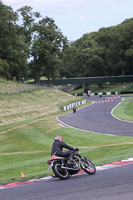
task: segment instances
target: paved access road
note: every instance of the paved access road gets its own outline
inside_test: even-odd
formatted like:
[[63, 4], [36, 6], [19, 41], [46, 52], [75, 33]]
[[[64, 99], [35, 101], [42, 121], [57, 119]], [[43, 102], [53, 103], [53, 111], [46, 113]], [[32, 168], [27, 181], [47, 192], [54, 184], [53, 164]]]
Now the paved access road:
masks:
[[100, 171], [98, 171], [95, 175], [91, 175], [91, 176], [86, 174], [75, 176], [67, 180], [63, 181], [56, 179], [52, 179], [48, 181], [43, 181], [23, 186], [0, 190], [0, 199], [3, 200], [89, 200], [119, 200], [119, 199], [123, 200], [127, 199], [128, 200], [132, 200], [133, 198], [133, 164], [129, 164], [129, 165], [118, 167], [111, 169]]
[[[68, 125], [76, 128], [85, 130], [93, 132], [108, 134], [126, 136], [133, 136], [133, 123], [132, 123], [121, 121], [113, 117], [111, 114], [112, 109], [122, 100], [120, 99], [114, 99], [113, 102], [96, 104], [91, 105], [79, 110], [77, 110], [76, 114], [70, 113], [63, 116], [60, 116], [58, 119], [62, 121], [64, 123]], [[98, 101], [96, 100], [100, 101], [105, 100], [105, 97], [93, 97], [93, 100]]]

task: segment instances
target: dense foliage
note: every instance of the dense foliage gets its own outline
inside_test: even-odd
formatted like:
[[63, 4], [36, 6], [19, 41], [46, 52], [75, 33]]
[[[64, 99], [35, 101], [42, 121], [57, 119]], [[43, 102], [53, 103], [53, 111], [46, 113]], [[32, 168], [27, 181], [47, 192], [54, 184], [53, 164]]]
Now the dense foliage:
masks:
[[51, 78], [55, 78], [60, 76], [60, 72], [62, 59], [61, 59], [64, 47], [67, 46], [67, 40], [56, 25], [53, 19], [48, 17], [42, 18], [38, 12], [32, 12], [32, 7], [25, 6], [17, 10], [15, 13], [12, 8], [3, 4], [4, 3], [0, 2], [0, 28], [1, 26], [0, 35], [0, 75], [6, 77], [7, 80], [16, 77], [18, 81], [23, 77], [29, 76], [34, 78], [36, 82], [39, 81], [41, 76], [45, 76], [49, 79]]
[[103, 76], [128, 75], [133, 74], [133, 18], [125, 21], [121, 24], [115, 27], [103, 28], [96, 32], [91, 33], [83, 35], [83, 37], [76, 41], [72, 43], [70, 47], [66, 52], [65, 66], [64, 68], [67, 73], [67, 77], [71, 77], [76, 76], [74, 77], [95, 76]]
[[19, 9], [15, 13], [10, 6], [6, 6], [0, 0], [0, 76], [6, 77], [7, 80], [15, 78], [19, 81], [23, 77], [30, 77], [34, 78], [36, 82], [39, 82], [41, 76], [45, 76], [49, 79], [47, 80], [65, 77], [104, 76], [109, 75], [126, 75], [133, 74], [133, 18], [125, 21], [120, 25], [108, 28], [103, 28], [96, 32], [86, 34], [81, 38], [75, 41], [70, 44], [67, 39], [62, 33], [52, 18], [46, 17], [42, 18], [39, 12], [33, 12], [31, 7], [25, 6]]

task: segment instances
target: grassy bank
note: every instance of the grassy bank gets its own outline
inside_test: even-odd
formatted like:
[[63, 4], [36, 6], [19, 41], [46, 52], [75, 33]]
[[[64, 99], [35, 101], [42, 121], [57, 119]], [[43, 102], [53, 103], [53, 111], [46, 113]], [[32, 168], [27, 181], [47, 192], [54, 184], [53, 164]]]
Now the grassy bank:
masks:
[[10, 94], [0, 95], [0, 125], [3, 125], [15, 122], [31, 119], [40, 117], [59, 112], [61, 105], [65, 105], [64, 104], [69, 102], [73, 102], [80, 99], [69, 94], [67, 94], [55, 89], [46, 87], [47, 88], [35, 90], [28, 92], [23, 92], [15, 94]]

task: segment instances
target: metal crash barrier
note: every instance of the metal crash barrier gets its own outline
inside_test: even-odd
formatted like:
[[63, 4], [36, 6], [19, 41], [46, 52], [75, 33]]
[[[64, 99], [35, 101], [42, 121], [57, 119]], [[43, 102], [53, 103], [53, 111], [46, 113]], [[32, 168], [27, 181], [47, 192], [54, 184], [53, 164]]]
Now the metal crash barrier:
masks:
[[74, 107], [75, 105], [77, 107], [78, 106], [86, 104], [86, 98], [85, 100], [79, 101], [66, 105], [61, 108], [65, 111], [66, 111]]

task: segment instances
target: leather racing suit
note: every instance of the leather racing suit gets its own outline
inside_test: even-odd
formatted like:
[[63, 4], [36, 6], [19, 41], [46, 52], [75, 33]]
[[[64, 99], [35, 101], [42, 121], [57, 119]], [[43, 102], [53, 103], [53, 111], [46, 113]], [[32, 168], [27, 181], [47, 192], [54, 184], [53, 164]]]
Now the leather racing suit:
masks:
[[[62, 157], [69, 157], [69, 160], [72, 160], [73, 156], [73, 151], [71, 150], [74, 150], [74, 148], [68, 145], [64, 142], [62, 141], [57, 141], [59, 140], [55, 141], [54, 141], [51, 152], [51, 155], [54, 155]], [[63, 148], [69, 149], [70, 151], [63, 151]]]

